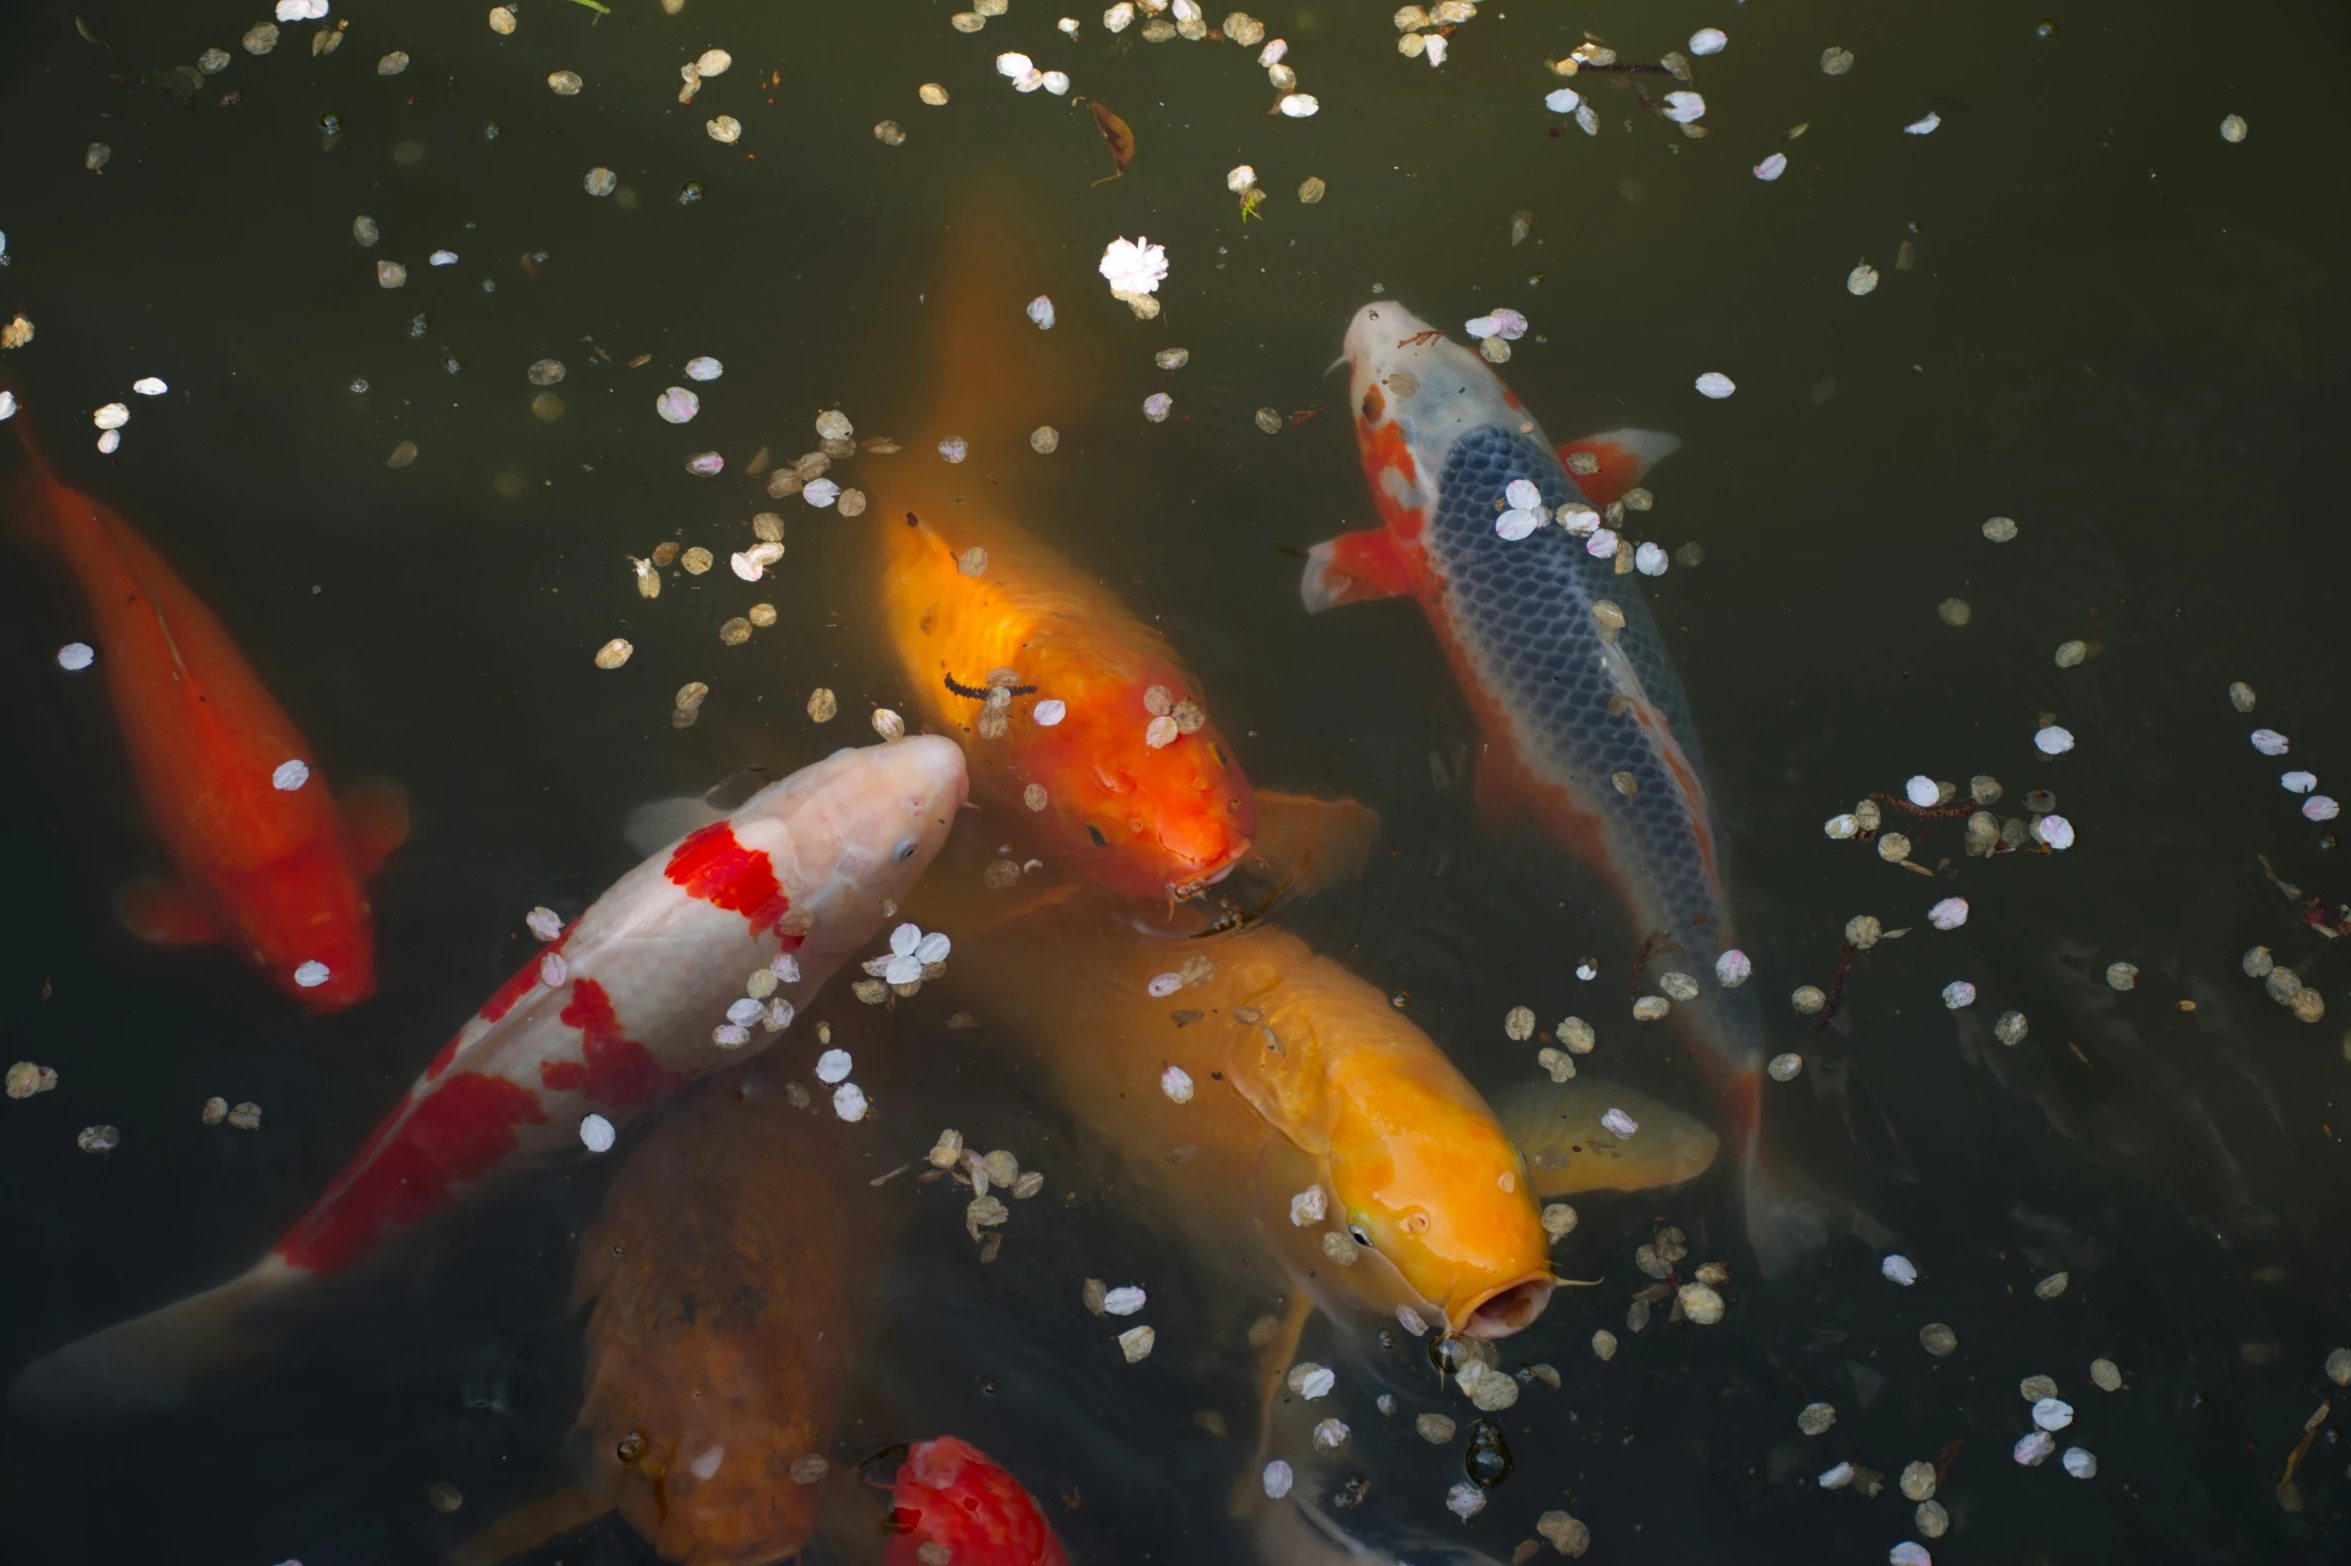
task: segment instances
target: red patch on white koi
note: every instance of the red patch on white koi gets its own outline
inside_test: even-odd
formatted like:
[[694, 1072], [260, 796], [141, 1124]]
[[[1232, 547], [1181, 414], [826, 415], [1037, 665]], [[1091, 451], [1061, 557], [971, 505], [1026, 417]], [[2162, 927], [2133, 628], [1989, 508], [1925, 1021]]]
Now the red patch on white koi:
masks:
[[[543, 946], [539, 953], [509, 978], [483, 1005], [477, 1015], [486, 1023], [497, 1023], [535, 986], [541, 982], [541, 964], [546, 953], [561, 951], [567, 941], [575, 926], [566, 928], [556, 940]], [[438, 1072], [428, 1070], [428, 1077]]]
[[687, 836], [674, 850], [664, 874], [693, 897], [744, 916], [757, 934], [773, 926], [791, 906], [776, 880], [769, 856], [763, 851], [747, 850], [738, 842], [726, 821], [711, 824]]
[[581, 1091], [593, 1103], [612, 1108], [625, 1108], [685, 1085], [686, 1077], [663, 1069], [642, 1045], [626, 1037], [606, 989], [592, 979], [580, 978], [572, 982], [572, 998], [560, 1014], [560, 1022], [581, 1031], [582, 1059], [541, 1062], [541, 1082], [552, 1091]]
[[414, 1223], [442, 1204], [451, 1187], [482, 1177], [516, 1148], [516, 1126], [547, 1122], [537, 1094], [503, 1077], [467, 1072], [452, 1076], [412, 1108], [405, 1097], [360, 1152], [352, 1179], [330, 1192], [278, 1242], [276, 1253], [290, 1264], [320, 1274], [338, 1272], [369, 1252], [387, 1229]]

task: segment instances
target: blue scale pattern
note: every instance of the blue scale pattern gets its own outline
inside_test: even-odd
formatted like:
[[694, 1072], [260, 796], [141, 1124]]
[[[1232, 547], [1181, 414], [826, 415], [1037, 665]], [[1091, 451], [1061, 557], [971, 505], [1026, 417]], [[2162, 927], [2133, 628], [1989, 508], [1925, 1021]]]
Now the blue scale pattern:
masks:
[[[1716, 992], [1712, 971], [1729, 917], [1698, 846], [1700, 823], [1647, 729], [1629, 712], [1612, 717], [1608, 702], [1618, 693], [1590, 607], [1604, 599], [1618, 604], [1627, 620], [1616, 643], [1702, 781], [1703, 763], [1679, 681], [1636, 584], [1555, 524], [1513, 543], [1495, 533], [1496, 503], [1514, 479], [1532, 480], [1552, 513], [1568, 502], [1589, 502], [1547, 443], [1509, 427], [1490, 424], [1456, 440], [1442, 475], [1438, 505], [1424, 538], [1430, 564], [1446, 581], [1454, 636], [1480, 682], [1516, 726], [1517, 756], [1535, 778], [1567, 789], [1578, 809], [1598, 816], [1614, 864], [1628, 886], [1641, 934], [1667, 929], [1687, 954], [1664, 962], [1688, 970], [1717, 995], [1716, 1040], [1742, 1069], [1753, 1062], [1762, 1031], [1748, 991]], [[1631, 773], [1638, 790], [1628, 799], [1611, 781], [1616, 772]]]

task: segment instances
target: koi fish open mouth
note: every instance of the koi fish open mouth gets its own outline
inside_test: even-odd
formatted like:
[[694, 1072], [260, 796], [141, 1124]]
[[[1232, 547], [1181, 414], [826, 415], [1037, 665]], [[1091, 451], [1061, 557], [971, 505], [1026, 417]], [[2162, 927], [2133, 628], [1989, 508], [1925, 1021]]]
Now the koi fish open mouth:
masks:
[[1464, 1336], [1483, 1339], [1497, 1339], [1513, 1335], [1529, 1326], [1542, 1315], [1557, 1284], [1551, 1276], [1544, 1275], [1520, 1280], [1487, 1296], [1473, 1307], [1459, 1330]]
[[1201, 895], [1206, 889], [1223, 881], [1238, 867], [1251, 851], [1252, 843], [1247, 839], [1241, 839], [1211, 867], [1197, 874], [1167, 883], [1170, 901], [1182, 902]]

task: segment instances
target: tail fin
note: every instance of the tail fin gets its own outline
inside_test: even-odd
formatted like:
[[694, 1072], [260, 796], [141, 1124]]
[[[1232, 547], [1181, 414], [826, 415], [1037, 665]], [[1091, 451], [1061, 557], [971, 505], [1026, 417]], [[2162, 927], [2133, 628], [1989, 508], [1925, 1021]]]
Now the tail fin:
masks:
[[19, 1410], [58, 1418], [95, 1418], [160, 1410], [180, 1403], [199, 1382], [242, 1361], [265, 1345], [251, 1317], [256, 1306], [307, 1275], [274, 1256], [230, 1282], [76, 1341], [29, 1364], [10, 1387], [10, 1399]]
[[956, 434], [966, 440], [975, 459], [1008, 462], [1016, 449], [1027, 458], [1027, 433], [1041, 425], [1059, 425], [1078, 411], [1076, 349], [1086, 326], [1074, 320], [1044, 331], [1027, 319], [1026, 308], [1038, 295], [1049, 295], [1057, 278], [1070, 287], [1066, 267], [1045, 260], [1061, 247], [1045, 237], [1045, 214], [1007, 178], [984, 180], [951, 227], [929, 306], [938, 322], [932, 405], [924, 427], [926, 439]]

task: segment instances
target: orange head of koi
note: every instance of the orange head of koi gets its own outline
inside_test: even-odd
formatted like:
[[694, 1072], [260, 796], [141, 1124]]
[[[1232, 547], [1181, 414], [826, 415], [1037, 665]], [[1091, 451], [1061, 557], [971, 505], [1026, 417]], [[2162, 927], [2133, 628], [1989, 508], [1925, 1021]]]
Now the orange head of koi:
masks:
[[[1059, 862], [1121, 896], [1185, 899], [1224, 877], [1249, 851], [1257, 827], [1253, 794], [1238, 762], [1175, 666], [1154, 658], [1108, 660], [1089, 671], [1070, 670], [1051, 682], [1060, 702], [1058, 721], [1044, 700], [1022, 699], [1013, 715], [1004, 766], [1014, 794], [1029, 804], [1031, 783], [1043, 790], [1042, 806], [1030, 819], [1059, 841]], [[983, 769], [990, 754], [984, 745], [977, 754]]]
[[1355, 1065], [1345, 1064], [1326, 1038], [1321, 1044], [1337, 1091], [1324, 1162], [1336, 1210], [1329, 1215], [1362, 1249], [1339, 1282], [1375, 1308], [1412, 1314], [1444, 1331], [1488, 1339], [1512, 1335], [1541, 1316], [1555, 1283], [1546, 1236], [1538, 1219], [1527, 1163], [1493, 1114], [1437, 1051], [1362, 1050]]
[[375, 987], [371, 909], [366, 892], [339, 855], [323, 840], [253, 876], [254, 884], [239, 888], [228, 939], [245, 941], [251, 961], [287, 994], [311, 1012], [337, 1011], [370, 997]]

